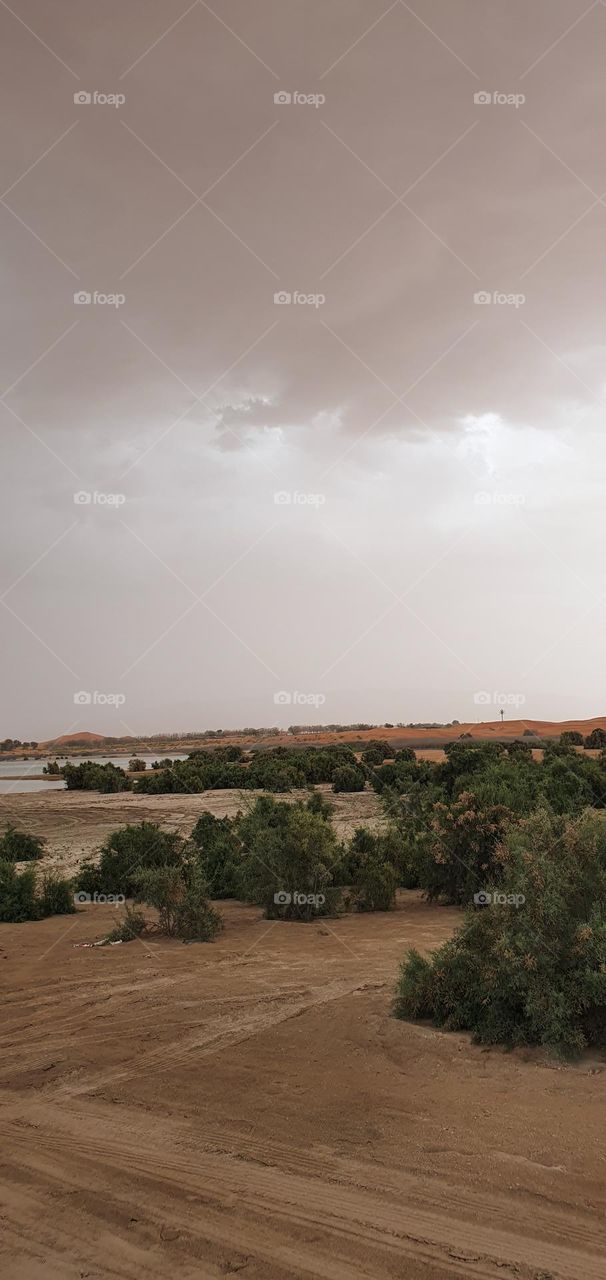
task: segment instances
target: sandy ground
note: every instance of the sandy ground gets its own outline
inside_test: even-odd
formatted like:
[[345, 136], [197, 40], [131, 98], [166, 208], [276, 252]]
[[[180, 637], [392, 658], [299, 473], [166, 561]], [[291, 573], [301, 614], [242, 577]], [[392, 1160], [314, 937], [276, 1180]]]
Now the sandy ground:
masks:
[[0, 928], [0, 979], [5, 989], [0, 1065], [0, 1272], [6, 1280], [194, 1280], [242, 1275], [251, 1280], [383, 1280], [470, 1280], [602, 1280], [606, 1273], [605, 1184], [606, 1062], [594, 1057], [573, 1068], [546, 1062], [539, 1054], [509, 1054], [473, 1047], [467, 1038], [397, 1021], [389, 1014], [394, 978], [407, 946], [433, 949], [456, 926], [457, 912], [427, 904], [408, 892], [394, 913], [301, 925], [264, 921], [257, 910], [237, 903], [221, 904], [227, 928], [214, 944], [184, 946], [167, 940], [82, 950], [77, 944], [103, 935], [114, 918], [110, 907], [89, 905], [75, 916]]
[[[114, 795], [60, 790], [49, 790], [26, 793], [11, 792], [0, 796], [0, 831], [10, 822], [23, 831], [42, 836], [47, 840], [46, 853], [41, 867], [72, 875], [84, 859], [93, 855], [111, 832], [124, 825], [145, 820], [157, 822], [165, 829], [176, 830], [188, 837], [200, 813], [208, 809], [217, 817], [235, 814], [251, 805], [260, 791], [237, 792], [228, 790], [209, 791], [198, 795], [169, 795], [145, 796], [127, 792]], [[350, 837], [357, 825], [373, 827], [381, 824], [383, 812], [381, 803], [375, 792], [333, 794], [328, 784], [317, 788], [328, 796], [335, 808], [333, 818], [339, 839]], [[298, 798], [308, 799], [308, 792], [293, 792], [276, 798], [293, 801]]]

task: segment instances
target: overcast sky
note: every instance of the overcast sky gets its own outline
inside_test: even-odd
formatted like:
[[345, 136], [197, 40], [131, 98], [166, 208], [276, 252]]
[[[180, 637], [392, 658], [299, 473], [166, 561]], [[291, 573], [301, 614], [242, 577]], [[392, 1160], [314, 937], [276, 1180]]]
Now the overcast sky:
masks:
[[1, 82], [2, 371], [2, 714], [0, 735], [39, 739], [81, 729], [112, 733], [319, 722], [495, 719], [502, 704], [508, 716], [555, 719], [604, 714], [604, 444], [605, 5], [577, 0], [227, 0], [13, 0], [0, 6]]

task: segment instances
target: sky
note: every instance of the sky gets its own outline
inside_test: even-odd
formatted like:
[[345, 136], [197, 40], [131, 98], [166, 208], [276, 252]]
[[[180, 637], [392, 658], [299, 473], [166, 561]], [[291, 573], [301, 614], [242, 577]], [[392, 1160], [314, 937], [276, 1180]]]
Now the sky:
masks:
[[598, 0], [278, 0], [67, 0], [0, 0], [2, 311], [0, 422], [3, 445], [0, 564], [2, 698], [0, 735], [39, 740], [82, 729], [111, 735], [313, 723], [467, 721], [498, 718], [564, 719], [604, 714], [603, 667], [606, 585], [603, 549], [606, 164], [604, 54], [606, 7]]

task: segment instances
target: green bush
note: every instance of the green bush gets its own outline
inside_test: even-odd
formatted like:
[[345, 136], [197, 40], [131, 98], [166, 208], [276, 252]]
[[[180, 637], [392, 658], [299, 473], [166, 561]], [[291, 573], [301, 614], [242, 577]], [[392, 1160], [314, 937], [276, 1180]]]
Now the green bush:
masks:
[[0, 860], [13, 861], [28, 861], [37, 860], [43, 856], [45, 842], [43, 838], [19, 831], [9, 823], [0, 841]]
[[589, 735], [586, 736], [584, 740], [584, 747], [590, 749], [598, 749], [606, 747], [606, 730], [599, 728], [594, 728]]
[[583, 746], [584, 742], [583, 735], [578, 731], [564, 731], [560, 737], [560, 743], [564, 745]]
[[104, 765], [91, 761], [85, 761], [78, 765], [64, 764], [62, 772], [68, 790], [94, 790], [104, 793], [115, 793], [131, 789], [132, 783], [123, 770], [110, 763]]
[[489, 881], [497, 880], [500, 872], [499, 848], [512, 815], [504, 806], [482, 806], [473, 793], [463, 792], [450, 806], [439, 802], [435, 804], [432, 825], [433, 838], [429, 847], [421, 882], [430, 900], [441, 898], [450, 903], [461, 904], [470, 902], [475, 892]]
[[398, 1017], [430, 1019], [449, 1030], [470, 1030], [477, 1042], [509, 1045], [536, 1044], [567, 1054], [576, 1054], [589, 1045], [606, 1044], [606, 822], [603, 816], [588, 810], [575, 823], [542, 810], [509, 829], [503, 849], [501, 883], [487, 877], [484, 887], [492, 899], [488, 905], [468, 908], [464, 923], [452, 939], [426, 960], [413, 950], [402, 965], [394, 1009]]
[[20, 922], [39, 918], [36, 896], [36, 877], [34, 868], [30, 867], [19, 873], [12, 862], [4, 860], [0, 862], [0, 922]]
[[191, 840], [198, 851], [198, 861], [208, 886], [208, 890], [212, 898], [232, 898], [238, 896], [239, 884], [238, 878], [241, 864], [241, 848], [237, 830], [237, 820], [227, 817], [219, 819], [209, 812], [204, 812], [198, 820], [191, 834]]
[[133, 897], [137, 875], [142, 870], [160, 866], [180, 864], [184, 855], [185, 843], [177, 832], [163, 832], [158, 824], [144, 821], [139, 824], [128, 825], [113, 832], [102, 846], [98, 863], [84, 862], [74, 882], [75, 888], [87, 893], [122, 894], [126, 897]]
[[43, 879], [41, 892], [38, 889], [35, 867], [28, 867], [19, 874], [13, 862], [0, 861], [0, 923], [18, 923], [30, 920], [36, 920], [55, 914], [72, 914], [75, 909], [71, 884], [50, 874]]
[[70, 880], [57, 877], [51, 874], [43, 876], [40, 895], [38, 899], [41, 917], [59, 914], [70, 914], [75, 911], [73, 886]]
[[340, 851], [333, 827], [325, 817], [302, 804], [287, 804], [265, 796], [257, 799], [253, 808], [237, 825], [242, 848], [239, 896], [262, 906], [268, 918], [308, 920], [335, 910], [339, 894], [334, 886], [333, 877], [339, 862]]
[[222, 919], [210, 903], [205, 882], [199, 867], [194, 864], [171, 865], [150, 867], [139, 872], [137, 877], [136, 900], [153, 907], [158, 911], [158, 930], [167, 936], [180, 938], [184, 941], [211, 941], [222, 927]]
[[129, 772], [144, 772], [146, 769], [146, 761], [137, 757], [133, 757], [129, 762], [129, 767], [128, 765]]
[[343, 765], [336, 769], [333, 776], [333, 792], [359, 792], [364, 790], [365, 786], [365, 776], [361, 769], [348, 765]]

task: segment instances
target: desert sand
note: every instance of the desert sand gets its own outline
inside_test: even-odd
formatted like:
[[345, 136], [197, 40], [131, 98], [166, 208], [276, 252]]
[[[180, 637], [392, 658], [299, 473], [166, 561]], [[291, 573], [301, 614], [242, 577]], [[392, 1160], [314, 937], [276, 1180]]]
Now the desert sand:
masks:
[[320, 1277], [324, 1280], [449, 1280], [453, 1277], [604, 1280], [605, 1061], [591, 1058], [572, 1068], [529, 1054], [475, 1048], [466, 1036], [396, 1021], [390, 1012], [394, 976], [407, 946], [432, 949], [454, 929], [458, 912], [426, 904], [412, 893], [401, 895], [397, 912], [301, 925], [265, 921], [254, 907], [221, 903], [227, 927], [216, 943], [187, 946], [167, 941], [89, 949], [77, 945], [102, 936], [114, 919], [110, 907], [89, 905], [75, 916], [0, 928], [0, 962], [5, 1004], [0, 1075], [2, 1085], [0, 1178], [3, 1222], [0, 1268], [7, 1280], [151, 1280], [235, 1276], [267, 1280]]
[[[602, 1280], [606, 1273], [605, 1055], [592, 1054], [571, 1067], [536, 1051], [507, 1053], [475, 1047], [467, 1035], [396, 1021], [390, 1011], [399, 964], [410, 945], [428, 953], [451, 935], [460, 918], [458, 910], [425, 903], [418, 893], [407, 892], [392, 913], [330, 919], [307, 925], [266, 921], [256, 907], [220, 902], [226, 928], [214, 943], [188, 945], [157, 938], [109, 947], [91, 947], [113, 926], [120, 909], [90, 903], [73, 915], [0, 928], [0, 970], [4, 1016], [0, 1042], [0, 1273], [8, 1280], [191, 1280], [240, 1275], [256, 1280], [455, 1280]], [[219, 814], [236, 810], [240, 797], [224, 791], [200, 796], [155, 797], [49, 792], [1, 797], [1, 816], [48, 837], [47, 864], [71, 871], [116, 825], [146, 817], [187, 832], [205, 806]], [[370, 794], [336, 797], [338, 830], [382, 820], [378, 799]]]

